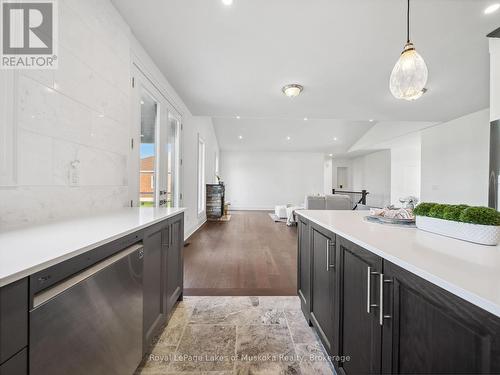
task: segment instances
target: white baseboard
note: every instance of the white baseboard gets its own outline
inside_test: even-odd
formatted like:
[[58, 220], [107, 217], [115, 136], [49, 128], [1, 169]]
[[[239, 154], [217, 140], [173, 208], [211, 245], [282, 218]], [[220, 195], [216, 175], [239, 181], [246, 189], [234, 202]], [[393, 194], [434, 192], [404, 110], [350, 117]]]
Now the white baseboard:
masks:
[[274, 207], [261, 207], [255, 208], [257, 207], [252, 207], [230, 206], [229, 211], [274, 211]]
[[205, 217], [205, 219], [201, 221], [198, 225], [195, 226], [185, 234], [184, 239], [184, 241], [188, 240], [192, 235], [206, 223], [207, 219]]

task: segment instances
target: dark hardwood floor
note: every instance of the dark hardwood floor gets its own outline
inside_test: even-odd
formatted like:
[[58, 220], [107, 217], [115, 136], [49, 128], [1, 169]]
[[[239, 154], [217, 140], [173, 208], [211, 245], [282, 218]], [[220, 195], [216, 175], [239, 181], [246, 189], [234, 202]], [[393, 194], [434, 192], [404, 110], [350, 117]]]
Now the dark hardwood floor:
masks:
[[201, 229], [188, 239], [189, 245], [184, 248], [184, 295], [210, 296], [217, 295], [240, 296], [257, 295], [296, 295], [297, 261], [297, 227], [288, 227], [283, 223], [273, 223], [267, 212], [257, 211], [233, 211], [231, 220], [227, 222], [207, 222]]

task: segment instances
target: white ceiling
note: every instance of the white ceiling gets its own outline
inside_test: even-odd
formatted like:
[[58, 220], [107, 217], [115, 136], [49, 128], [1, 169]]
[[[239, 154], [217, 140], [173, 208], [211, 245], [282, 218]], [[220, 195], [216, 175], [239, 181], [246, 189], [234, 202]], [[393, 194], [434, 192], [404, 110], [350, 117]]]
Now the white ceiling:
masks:
[[[219, 144], [222, 150], [233, 151], [300, 151], [332, 153], [337, 155], [346, 153], [353, 143], [367, 131], [373, 125], [367, 121], [355, 121], [319, 119], [313, 119], [306, 121], [302, 119], [266, 119], [244, 118], [237, 120], [230, 118], [215, 118], [213, 120]], [[240, 135], [244, 139], [239, 139]], [[289, 135], [290, 140], [286, 139]]]
[[[428, 93], [414, 103], [394, 99], [388, 90], [389, 75], [405, 43], [405, 0], [234, 0], [233, 6], [227, 7], [219, 0], [113, 0], [138, 39], [194, 114], [213, 116], [222, 149], [247, 147], [233, 139], [225, 141], [229, 131], [238, 132], [242, 125], [234, 116], [260, 119], [246, 125], [260, 142], [271, 142], [266, 135], [288, 132], [296, 139], [302, 136], [305, 128], [298, 125], [303, 117], [322, 119], [349, 119], [354, 124], [372, 118], [382, 121], [446, 121], [489, 106], [489, 58], [486, 34], [499, 26], [500, 12], [485, 16], [482, 10], [494, 0], [412, 0], [412, 39], [427, 63], [429, 70]], [[305, 86], [303, 94], [295, 99], [286, 98], [279, 89], [287, 83], [299, 83]], [[343, 120], [331, 120], [333, 133], [348, 129], [352, 133], [344, 138], [351, 140], [360, 129]], [[319, 141], [314, 145], [299, 147], [321, 149], [326, 146]], [[252, 147], [268, 148], [256, 142]], [[318, 126], [328, 126], [318, 120]]]

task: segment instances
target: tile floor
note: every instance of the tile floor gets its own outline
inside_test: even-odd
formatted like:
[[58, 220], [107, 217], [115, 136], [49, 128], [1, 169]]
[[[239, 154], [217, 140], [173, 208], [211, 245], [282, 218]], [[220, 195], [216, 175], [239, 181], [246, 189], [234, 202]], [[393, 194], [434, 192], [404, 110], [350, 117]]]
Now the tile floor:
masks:
[[308, 325], [301, 311], [298, 297], [186, 297], [177, 306], [168, 324], [152, 349], [138, 369], [135, 375], [180, 374], [231, 375], [255, 374], [269, 375], [280, 374], [333, 374], [333, 370], [315, 333]]

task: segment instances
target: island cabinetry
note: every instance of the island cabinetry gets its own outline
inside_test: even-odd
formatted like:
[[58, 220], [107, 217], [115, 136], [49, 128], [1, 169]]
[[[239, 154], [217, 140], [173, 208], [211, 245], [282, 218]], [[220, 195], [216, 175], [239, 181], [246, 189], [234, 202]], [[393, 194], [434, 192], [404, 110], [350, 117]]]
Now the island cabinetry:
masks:
[[339, 328], [338, 323], [338, 293], [335, 240], [334, 234], [311, 222], [310, 227], [310, 264], [311, 286], [310, 319], [312, 324], [316, 329], [322, 342], [330, 355], [334, 355], [338, 354], [338, 332]]
[[340, 362], [339, 365], [345, 374], [366, 374], [379, 373], [381, 366], [381, 327], [379, 323], [380, 298], [379, 291], [379, 281], [383, 266], [381, 258], [355, 244], [337, 236], [338, 268], [341, 300], [340, 301], [340, 319], [339, 323], [341, 327], [340, 346], [342, 355], [349, 356], [349, 361]]
[[382, 372], [397, 374], [411, 373], [460, 374], [477, 374], [500, 373], [500, 319], [480, 308], [387, 261], [384, 261], [384, 318], [382, 327], [383, 333], [382, 341], [383, 349]]
[[300, 299], [302, 309], [307, 321], [310, 321], [310, 313], [311, 309], [310, 304], [311, 286], [310, 273], [311, 275], [310, 264], [310, 249], [309, 222], [305, 219], [299, 216], [298, 219], [298, 260], [297, 262], [298, 266], [297, 285], [298, 295]]
[[451, 292], [378, 255], [382, 250], [371, 251], [338, 234], [329, 226], [320, 225], [299, 215], [299, 286], [298, 290], [304, 314], [313, 326], [329, 354], [341, 357], [333, 362], [338, 374], [350, 375], [363, 374], [483, 374], [500, 373], [500, 318]]

